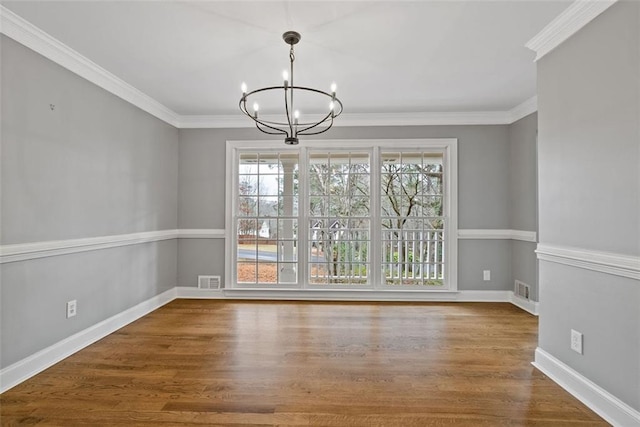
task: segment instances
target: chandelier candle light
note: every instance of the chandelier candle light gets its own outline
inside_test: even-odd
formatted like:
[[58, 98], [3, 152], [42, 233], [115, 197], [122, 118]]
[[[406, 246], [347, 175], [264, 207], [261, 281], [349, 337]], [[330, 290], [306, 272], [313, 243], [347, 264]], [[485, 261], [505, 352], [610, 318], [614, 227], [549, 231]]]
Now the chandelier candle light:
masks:
[[[239, 103], [240, 110], [255, 122], [257, 129], [266, 134], [279, 135], [285, 135], [284, 143], [296, 146], [299, 142], [298, 135], [313, 135], [325, 132], [331, 128], [335, 119], [343, 112], [343, 106], [341, 102], [336, 96], [336, 83], [331, 84], [331, 93], [316, 89], [300, 86], [295, 86], [293, 78], [294, 74], [293, 67], [295, 58], [294, 51], [294, 45], [298, 43], [301, 38], [300, 34], [294, 31], [288, 31], [283, 34], [283, 39], [290, 47], [290, 72], [283, 71], [283, 85], [261, 88], [248, 92], [246, 83], [242, 83], [242, 96]], [[265, 120], [259, 114], [259, 106], [258, 102], [253, 102], [253, 113], [248, 110], [247, 105], [249, 98], [259, 93], [282, 90], [284, 94], [284, 114], [287, 120]], [[328, 105], [328, 113], [316, 121], [305, 121], [300, 118], [300, 112], [294, 107], [294, 94], [297, 90], [328, 97], [330, 101]]]

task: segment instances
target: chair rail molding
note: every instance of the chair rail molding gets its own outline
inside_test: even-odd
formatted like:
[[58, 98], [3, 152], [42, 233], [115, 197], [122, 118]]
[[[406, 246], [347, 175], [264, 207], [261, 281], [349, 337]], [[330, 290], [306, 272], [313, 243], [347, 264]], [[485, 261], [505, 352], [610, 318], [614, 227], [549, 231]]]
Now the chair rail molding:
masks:
[[[222, 229], [173, 229], [169, 230], [163, 230], [73, 239], [12, 244], [0, 246], [0, 264], [4, 263], [22, 261], [46, 257], [70, 254], [94, 250], [173, 239], [226, 239], [227, 235], [226, 230]], [[536, 242], [537, 232], [505, 229], [459, 229], [458, 234], [458, 239], [508, 239], [532, 242]]]
[[226, 238], [226, 231], [223, 229], [179, 229], [177, 237], [182, 239], [185, 238], [191, 238], [222, 239]]
[[640, 257], [599, 251], [545, 244], [538, 244], [536, 249], [537, 257], [540, 260], [562, 264], [579, 268], [586, 269], [633, 279], [640, 280]]
[[537, 242], [537, 233], [533, 231], [529, 231], [506, 229], [458, 229], [458, 239], [495, 239], [516, 240], [530, 242]]
[[73, 239], [4, 245], [0, 246], [0, 264], [54, 256], [64, 255], [95, 250], [105, 249], [138, 244], [181, 238], [195, 238], [224, 239], [226, 235], [225, 230], [221, 229], [171, 229], [165, 230], [151, 231]]

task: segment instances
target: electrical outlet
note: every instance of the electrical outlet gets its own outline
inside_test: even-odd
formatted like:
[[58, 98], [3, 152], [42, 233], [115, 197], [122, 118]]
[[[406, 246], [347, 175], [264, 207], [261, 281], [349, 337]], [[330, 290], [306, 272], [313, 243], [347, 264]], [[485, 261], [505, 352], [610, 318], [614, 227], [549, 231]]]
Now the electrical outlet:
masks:
[[571, 332], [571, 349], [576, 352], [580, 354], [583, 354], [583, 334], [577, 331], [572, 329]]
[[491, 279], [491, 271], [489, 270], [484, 270], [483, 273], [483, 280], [486, 281], [490, 281]]
[[77, 300], [72, 300], [67, 302], [66, 307], [67, 311], [66, 312], [66, 317], [69, 318], [76, 316], [77, 312]]

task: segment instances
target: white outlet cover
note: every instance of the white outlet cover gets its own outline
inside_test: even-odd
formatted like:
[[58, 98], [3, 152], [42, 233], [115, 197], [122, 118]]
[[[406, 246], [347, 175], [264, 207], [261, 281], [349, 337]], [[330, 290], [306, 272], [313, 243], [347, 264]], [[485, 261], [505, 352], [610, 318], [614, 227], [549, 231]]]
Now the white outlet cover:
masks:
[[67, 312], [67, 318], [69, 318], [74, 317], [77, 313], [77, 300], [72, 300], [67, 302], [66, 306]]
[[571, 349], [579, 354], [583, 354], [583, 334], [577, 331], [572, 329], [571, 332]]
[[491, 279], [491, 271], [489, 270], [484, 270], [483, 273], [483, 280], [486, 281], [490, 281]]

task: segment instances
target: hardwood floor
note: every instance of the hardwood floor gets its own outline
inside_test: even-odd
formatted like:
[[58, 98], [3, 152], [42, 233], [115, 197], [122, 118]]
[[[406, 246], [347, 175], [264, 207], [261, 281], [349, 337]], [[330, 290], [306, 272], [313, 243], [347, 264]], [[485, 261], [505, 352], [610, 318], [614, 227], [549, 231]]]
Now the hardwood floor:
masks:
[[386, 426], [466, 425], [471, 426], [533, 425], [540, 426], [607, 426], [599, 417], [530, 365], [537, 340], [537, 318], [505, 303], [330, 303], [176, 300], [103, 339], [0, 396], [2, 425], [110, 426], [115, 425], [180, 426], [194, 424], [213, 426], [249, 425]]

